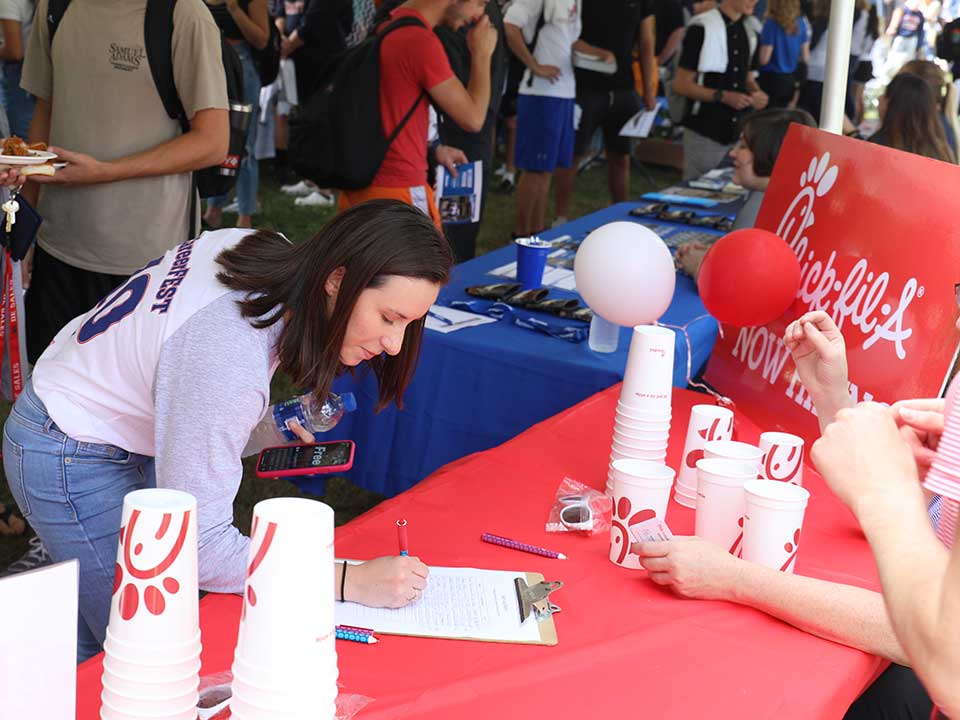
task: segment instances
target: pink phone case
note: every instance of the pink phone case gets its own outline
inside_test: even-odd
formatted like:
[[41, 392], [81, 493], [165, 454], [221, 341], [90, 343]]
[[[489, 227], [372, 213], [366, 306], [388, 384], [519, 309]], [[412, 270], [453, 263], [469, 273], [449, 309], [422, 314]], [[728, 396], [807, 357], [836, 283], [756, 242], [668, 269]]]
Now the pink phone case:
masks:
[[[354, 442], [349, 440], [334, 441], [308, 444], [302, 443], [264, 448], [259, 455], [256, 467], [257, 476], [265, 478], [283, 478], [327, 474], [349, 470], [353, 465], [356, 447]], [[290, 448], [300, 446], [312, 447], [318, 445], [332, 445], [348, 443], [350, 448], [348, 460], [344, 463], [336, 465], [327, 465], [316, 467], [310, 467], [276, 470], [261, 470], [264, 455], [272, 450]]]

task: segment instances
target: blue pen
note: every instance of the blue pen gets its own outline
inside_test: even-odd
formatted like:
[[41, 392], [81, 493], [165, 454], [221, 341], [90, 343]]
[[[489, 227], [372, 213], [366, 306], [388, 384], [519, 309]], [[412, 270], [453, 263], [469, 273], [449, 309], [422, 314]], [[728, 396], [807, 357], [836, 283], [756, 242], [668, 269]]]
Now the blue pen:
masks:
[[378, 643], [378, 639], [371, 635], [343, 630], [338, 627], [335, 631], [335, 635], [337, 639], [368, 644], [374, 644]]
[[438, 321], [442, 324], [446, 325], [450, 325], [455, 324], [453, 320], [433, 311], [428, 311], [428, 316]]

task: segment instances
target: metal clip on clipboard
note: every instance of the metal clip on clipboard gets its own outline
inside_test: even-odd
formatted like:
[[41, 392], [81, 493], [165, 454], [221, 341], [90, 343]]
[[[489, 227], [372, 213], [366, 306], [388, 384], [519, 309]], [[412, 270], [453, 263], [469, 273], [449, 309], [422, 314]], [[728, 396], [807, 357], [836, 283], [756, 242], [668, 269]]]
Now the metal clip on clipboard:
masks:
[[514, 580], [517, 593], [521, 622], [525, 621], [532, 613], [539, 623], [549, 619], [555, 613], [561, 611], [561, 608], [551, 603], [548, 598], [549, 594], [562, 587], [563, 583], [559, 581], [548, 582], [542, 581], [530, 587], [524, 578], [519, 577]]

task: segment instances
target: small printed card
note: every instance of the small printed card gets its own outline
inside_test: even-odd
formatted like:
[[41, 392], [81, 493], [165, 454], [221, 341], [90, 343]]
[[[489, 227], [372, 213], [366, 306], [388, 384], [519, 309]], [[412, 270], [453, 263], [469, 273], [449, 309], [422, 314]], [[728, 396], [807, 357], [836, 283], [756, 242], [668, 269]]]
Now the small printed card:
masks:
[[455, 178], [443, 165], [437, 167], [436, 180], [436, 195], [440, 214], [444, 224], [466, 224], [479, 222], [481, 206], [483, 165], [482, 161], [457, 165], [457, 174]]
[[629, 526], [629, 531], [632, 537], [635, 542], [647, 542], [666, 541], [673, 538], [673, 534], [664, 521], [659, 518], [654, 517], [645, 521]]

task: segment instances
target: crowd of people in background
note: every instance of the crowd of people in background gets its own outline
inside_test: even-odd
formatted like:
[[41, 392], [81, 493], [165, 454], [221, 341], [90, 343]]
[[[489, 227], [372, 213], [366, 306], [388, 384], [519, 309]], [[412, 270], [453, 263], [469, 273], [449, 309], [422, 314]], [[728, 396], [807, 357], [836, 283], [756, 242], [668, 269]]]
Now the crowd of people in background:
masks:
[[[527, 237], [569, 220], [580, 168], [595, 150], [604, 152], [610, 202], [629, 200], [633, 141], [620, 131], [638, 113], [658, 108], [684, 151], [683, 177], [688, 180], [731, 162], [735, 181], [750, 193], [734, 227], [752, 227], [790, 125], [816, 126], [822, 110], [832, 0], [192, 0], [99, 0], [0, 0], [1, 133], [49, 144], [66, 166], [24, 184], [15, 169], [0, 170], [3, 188], [23, 185], [22, 195], [43, 217], [35, 248], [22, 264], [26, 304], [27, 361], [35, 364], [66, 325], [101, 301], [132, 314], [120, 285], [178, 244], [224, 224], [232, 211], [237, 228], [251, 228], [257, 216], [261, 161], [297, 205], [347, 208], [337, 228], [361, 217], [365, 235], [378, 225], [373, 210], [390, 211], [401, 227], [413, 228], [435, 256], [434, 268], [398, 273], [429, 282], [405, 323], [423, 315], [448, 275], [449, 264], [474, 257], [480, 222], [446, 224], [438, 209], [430, 173], [481, 160], [487, 180], [482, 187], [515, 195], [514, 237]], [[944, 162], [958, 163], [957, 93], [950, 73], [953, 57], [936, 56], [944, 28], [960, 19], [960, 0], [856, 0], [844, 113], [845, 134]], [[331, 188], [299, 174], [292, 129], [349, 53], [379, 42], [378, 85], [355, 90], [378, 97], [380, 128], [391, 139], [376, 173], [365, 187]], [[817, 619], [827, 601], [805, 603], [800, 614], [759, 597], [745, 601], [817, 634], [906, 662], [878, 597], [829, 587], [837, 616]], [[805, 370], [842, 362], [842, 335], [825, 317], [815, 316], [791, 327], [788, 344]], [[732, 563], [692, 544], [647, 552], [649, 560], [678, 576], [688, 564]], [[901, 669], [884, 678], [905, 706], [929, 712], [931, 702], [914, 675]], [[213, 166], [235, 172], [236, 183], [223, 192], [198, 193], [200, 173]], [[706, 248], [688, 244], [677, 252], [679, 265], [695, 279]], [[149, 63], [151, 41], [168, 49], [169, 78]], [[847, 631], [861, 610], [878, 623], [874, 637]], [[0, 507], [0, 531], [23, 532], [24, 522]], [[378, 355], [358, 345], [350, 362], [329, 358], [329, 366], [356, 365]], [[278, 235], [271, 239], [295, 273], [298, 257]], [[395, 351], [418, 352], [419, 334], [406, 343], [395, 328]], [[44, 562], [42, 545], [19, 569]], [[41, 426], [51, 419], [31, 393]], [[165, 87], [177, 97], [173, 113], [160, 90]], [[546, 212], [552, 188], [556, 191], [555, 217]], [[871, 130], [868, 104], [880, 97]], [[249, 109], [249, 124], [238, 123], [240, 106]], [[503, 164], [495, 169], [496, 148], [503, 143]], [[781, 589], [808, 595], [813, 585]], [[846, 392], [845, 364], [838, 385]], [[840, 413], [843, 428], [853, 415]]]

